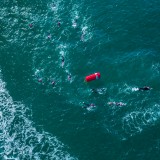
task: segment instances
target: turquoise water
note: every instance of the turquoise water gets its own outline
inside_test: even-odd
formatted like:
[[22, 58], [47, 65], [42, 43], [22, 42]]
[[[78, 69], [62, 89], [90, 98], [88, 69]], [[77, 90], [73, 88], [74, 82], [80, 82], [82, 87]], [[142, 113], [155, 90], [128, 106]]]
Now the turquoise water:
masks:
[[[130, 2], [126, 0], [116, 1], [103, 0], [99, 1], [76, 0], [38, 1], [19, 1], [15, 0], [11, 1], [6, 0], [1, 2], [0, 19], [0, 135], [0, 155], [1, 159], [29, 160], [63, 160], [61, 159], [97, 160], [159, 160], [160, 142], [160, 138], [159, 134], [160, 128], [160, 89], [159, 85], [160, 73], [160, 34], [159, 30], [160, 26], [159, 18], [160, 12], [160, 1], [138, 1]], [[84, 83], [85, 76], [96, 72], [101, 72], [101, 79], [88, 83]], [[95, 109], [83, 108], [82, 102], [93, 103], [96, 105]], [[153, 88], [151, 91], [136, 91], [136, 87], [142, 87], [149, 86]], [[108, 105], [109, 101], [121, 102], [125, 103], [125, 106], [120, 106]], [[92, 88], [99, 89], [97, 93], [91, 93]], [[64, 67], [62, 64], [62, 57], [64, 57]], [[71, 80], [68, 80], [68, 75], [71, 75]], [[55, 83], [54, 87], [52, 84], [53, 80]], [[99, 90], [103, 88], [103, 92]]]

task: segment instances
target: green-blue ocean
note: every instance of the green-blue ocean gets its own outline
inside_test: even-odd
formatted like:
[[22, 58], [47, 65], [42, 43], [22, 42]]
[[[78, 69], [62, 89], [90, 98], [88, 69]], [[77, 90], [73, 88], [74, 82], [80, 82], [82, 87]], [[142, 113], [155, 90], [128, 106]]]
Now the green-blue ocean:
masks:
[[[123, 0], [25, 0], [1, 0], [0, 7], [0, 159], [3, 160], [160, 160], [160, 0], [135, 0], [133, 1]], [[85, 82], [85, 77], [96, 72], [100, 72], [102, 78], [89, 82]], [[149, 86], [152, 90], [138, 90], [139, 87]]]

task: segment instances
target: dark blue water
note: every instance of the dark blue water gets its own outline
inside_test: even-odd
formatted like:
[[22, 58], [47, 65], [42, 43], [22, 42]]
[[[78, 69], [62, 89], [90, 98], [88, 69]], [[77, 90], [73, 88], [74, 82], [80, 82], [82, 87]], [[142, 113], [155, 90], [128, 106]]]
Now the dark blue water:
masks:
[[[1, 1], [0, 20], [0, 94], [0, 155], [1, 159], [25, 160], [60, 160], [64, 159], [95, 160], [159, 160], [160, 142], [159, 130], [160, 116], [160, 81], [160, 34], [159, 30], [160, 26], [159, 18], [160, 12], [160, 2], [156, 0], [154, 1], [138, 1], [130, 2], [126, 0], [120, 1], [86, 1], [70, 0], [64, 1], [60, 0], [54, 1], [49, 0], [45, 1], [19, 1], [15, 0], [11, 1]], [[96, 72], [101, 72], [101, 79], [88, 83], [84, 82], [85, 76]], [[145, 91], [138, 91], [137, 87], [150, 86], [153, 90]], [[89, 104], [93, 103], [96, 107], [83, 108], [83, 102]], [[116, 105], [109, 105], [108, 102], [121, 102], [126, 104], [122, 106]], [[92, 92], [92, 88], [98, 91], [96, 93]]]

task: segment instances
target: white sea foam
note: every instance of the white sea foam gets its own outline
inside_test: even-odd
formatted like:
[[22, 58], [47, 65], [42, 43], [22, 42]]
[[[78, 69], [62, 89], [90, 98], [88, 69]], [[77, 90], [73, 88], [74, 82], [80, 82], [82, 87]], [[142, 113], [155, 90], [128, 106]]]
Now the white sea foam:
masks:
[[131, 89], [133, 90], [131, 91], [138, 91], [140, 89], [135, 87]]
[[79, 13], [80, 3], [79, 5], [75, 4], [74, 4], [72, 8], [71, 15], [72, 27], [75, 28], [77, 27], [77, 20], [80, 18]]
[[160, 105], [157, 104], [155, 105], [151, 108], [146, 109], [141, 111], [134, 111], [129, 113], [125, 115], [122, 119], [123, 130], [130, 136], [136, 135], [137, 134], [141, 132], [146, 128], [149, 126], [151, 126], [155, 125], [158, 119], [160, 119], [160, 108], [159, 110]]
[[78, 158], [71, 157], [69, 153], [65, 150], [65, 148], [64, 144], [59, 141], [56, 137], [44, 131], [37, 131], [33, 123], [29, 118], [30, 117], [31, 117], [30, 109], [28, 108], [24, 105], [19, 102], [15, 102], [9, 94], [5, 87], [5, 83], [0, 79], [0, 159], [4, 159], [21, 160], [27, 159], [28, 160], [39, 160], [43, 159], [50, 160], [69, 160], [76, 159]]

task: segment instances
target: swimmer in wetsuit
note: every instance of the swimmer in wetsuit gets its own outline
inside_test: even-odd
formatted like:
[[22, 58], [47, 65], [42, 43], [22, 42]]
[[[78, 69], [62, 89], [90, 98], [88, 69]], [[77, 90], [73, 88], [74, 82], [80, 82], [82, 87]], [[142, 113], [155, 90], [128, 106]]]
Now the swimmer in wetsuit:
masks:
[[90, 104], [83, 102], [83, 105], [85, 105], [81, 108], [92, 108], [96, 107], [95, 104], [92, 103]]
[[98, 93], [96, 89], [91, 89], [91, 92], [94, 93]]
[[29, 27], [32, 28], [33, 26], [32, 22], [31, 24], [30, 22]]
[[59, 28], [61, 25], [61, 23], [59, 22], [57, 24]]
[[55, 81], [52, 81], [51, 83], [54, 88], [55, 85]]
[[63, 68], [65, 59], [64, 60], [64, 56], [63, 55], [61, 60], [62, 64], [62, 68]]
[[42, 78], [40, 78], [39, 77], [38, 82], [42, 82]]
[[146, 91], [144, 90], [149, 90], [153, 89], [147, 86], [145, 86], [141, 88], [138, 88], [139, 92], [141, 90]]
[[71, 74], [68, 74], [68, 81], [71, 81]]
[[125, 106], [126, 104], [121, 102], [117, 102], [116, 105], [117, 106]]

